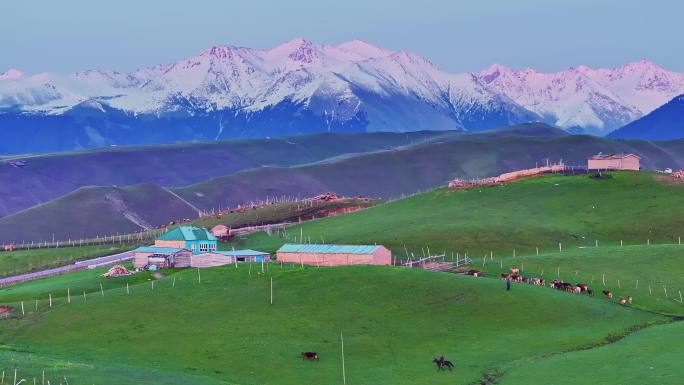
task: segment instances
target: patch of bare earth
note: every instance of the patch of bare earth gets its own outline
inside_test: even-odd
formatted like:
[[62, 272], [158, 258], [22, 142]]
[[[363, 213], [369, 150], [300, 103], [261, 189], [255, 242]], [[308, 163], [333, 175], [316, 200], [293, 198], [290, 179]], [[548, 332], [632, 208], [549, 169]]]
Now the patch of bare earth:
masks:
[[672, 185], [684, 185], [684, 179], [678, 178], [668, 175], [656, 175], [652, 178], [658, 182]]

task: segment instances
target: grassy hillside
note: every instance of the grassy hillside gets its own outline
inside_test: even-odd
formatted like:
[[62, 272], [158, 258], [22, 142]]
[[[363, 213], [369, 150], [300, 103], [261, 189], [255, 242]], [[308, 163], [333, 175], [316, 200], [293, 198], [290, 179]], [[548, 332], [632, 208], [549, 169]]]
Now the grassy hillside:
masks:
[[[232, 228], [286, 222], [296, 222], [300, 220], [307, 220], [328, 215], [332, 212], [351, 208], [372, 206], [375, 202], [363, 200], [340, 200], [338, 201], [322, 201], [279, 203], [242, 211], [235, 211], [206, 217], [183, 223], [210, 228], [218, 224], [223, 224]], [[135, 237], [125, 238], [123, 245], [119, 243], [93, 246], [48, 248], [43, 247], [30, 250], [20, 250], [9, 252], [0, 252], [0, 276], [14, 275], [64, 265], [77, 261], [116, 253], [134, 248], [139, 244], [127, 244], [126, 239], [136, 239]], [[31, 228], [25, 223], [19, 221], [5, 231], [5, 236], [13, 231], [18, 236], [26, 237], [28, 233], [36, 236], [36, 240], [46, 240], [46, 233], [33, 233]], [[167, 212], [156, 208], [160, 200], [151, 200], [147, 202], [148, 207], [141, 206], [136, 208], [136, 212], [154, 215], [160, 211]], [[86, 236], [95, 237], [101, 227], [95, 226], [90, 227], [87, 222], [80, 227]], [[107, 221], [100, 217], [91, 217], [92, 221], [102, 226], [103, 222], [111, 225], [114, 221]], [[78, 226], [72, 222], [71, 216], [63, 216], [63, 226]], [[116, 220], [121, 217], [120, 213], [111, 213], [111, 219]], [[154, 235], [147, 231], [144, 238], [149, 239]], [[139, 186], [133, 186], [129, 191], [136, 192]], [[164, 206], [168, 209], [172, 208], [173, 202]], [[149, 240], [141, 244], [149, 244], [153, 242]], [[135, 203], [136, 199], [129, 199]], [[57, 233], [58, 236], [66, 233]], [[42, 234], [43, 238], [37, 238]]]
[[[270, 266], [265, 276], [258, 273], [259, 266], [240, 265], [239, 270], [231, 267], [203, 270], [200, 284], [195, 270], [179, 271], [155, 282], [154, 292], [145, 275], [110, 281], [96, 277], [97, 272], [80, 272], [74, 281], [65, 276], [0, 291], [0, 303], [40, 300], [38, 312], [29, 307], [27, 316], [0, 323], [3, 346], [0, 356], [19, 369], [21, 378], [39, 377], [44, 368], [49, 379], [68, 377], [70, 383], [128, 384], [152, 370], [160, 376], [147, 376], [147, 384], [162, 384], [174, 375], [185, 383], [224, 384], [328, 384], [341, 382], [340, 333], [344, 333], [346, 380], [358, 384], [470, 384], [503, 363], [600, 344], [610, 335], [619, 335], [635, 325], [664, 321], [663, 317], [612, 304], [607, 301], [569, 295], [544, 288], [525, 286], [511, 292], [504, 291], [499, 281], [412, 269], [377, 267], [350, 267], [322, 269]], [[444, 353], [456, 363], [455, 372], [437, 372], [430, 360]], [[318, 351], [322, 360], [316, 363], [302, 361], [298, 354], [306, 350]], [[74, 293], [89, 292], [87, 300], [74, 296], [71, 304], [66, 304], [66, 286]], [[45, 289], [52, 291], [55, 308], [47, 309]], [[274, 278], [274, 304], [269, 305], [269, 279]], [[103, 297], [98, 290], [101, 279], [108, 285]], [[126, 294], [125, 281], [131, 279], [130, 294]]]
[[307, 196], [325, 191], [334, 191], [340, 194], [387, 198], [392, 198], [444, 185], [454, 177], [467, 178], [487, 177], [518, 169], [533, 167], [537, 164], [544, 164], [547, 158], [553, 161], [563, 160], [569, 165], [586, 165], [587, 156], [598, 152], [637, 153], [643, 157], [642, 166], [647, 169], [684, 168], [684, 141], [654, 143], [642, 142], [610, 141], [602, 138], [583, 136], [551, 136], [537, 137], [514, 135], [500, 135], [492, 137], [476, 136], [463, 137], [457, 140], [415, 146], [403, 149], [373, 153], [335, 161], [289, 168], [267, 167], [245, 171], [184, 187], [174, 190], [196, 206], [207, 208], [230, 205], [254, 199], [262, 199], [269, 196], [290, 195]]
[[684, 316], [684, 303], [679, 302], [679, 292], [684, 292], [684, 267], [684, 245], [602, 246], [568, 250], [561, 253], [555, 252], [536, 255], [519, 255], [514, 258], [509, 255], [483, 259], [483, 257], [475, 258], [475, 267], [496, 278], [503, 272], [509, 272], [510, 267], [522, 268], [525, 276], [543, 277], [549, 280], [558, 278], [568, 282], [588, 284], [601, 297], [601, 290], [611, 290], [615, 295], [615, 300], [621, 296], [630, 296], [634, 298], [633, 307], [649, 311], [680, 316]]
[[[405, 257], [405, 247], [417, 256], [429, 247], [432, 252], [467, 252], [472, 256], [481, 256], [492, 251], [499, 255], [511, 256], [515, 248], [519, 255], [536, 253], [535, 247], [539, 247], [541, 252], [557, 251], [559, 241], [566, 250], [580, 246], [594, 246], [597, 239], [603, 245], [617, 245], [622, 239], [625, 244], [676, 243], [679, 236], [684, 237], [684, 185], [657, 181], [652, 173], [640, 172], [612, 173], [612, 178], [599, 180], [590, 178], [586, 175], [576, 176], [551, 175], [520, 180], [506, 185], [462, 190], [440, 189], [378, 206], [368, 210], [339, 217], [323, 219], [287, 229], [290, 241], [302, 231], [306, 239], [315, 242], [360, 243], [375, 243], [387, 245], [400, 257]], [[275, 236], [268, 237], [263, 234], [257, 234], [245, 241], [246, 245], [273, 250], [289, 240]]]
[[198, 217], [198, 212], [190, 206], [163, 188], [156, 185], [147, 184], [124, 187], [83, 187], [63, 197], [0, 219], [0, 241], [4, 243], [13, 243], [25, 241], [49, 241], [53, 239], [60, 240], [93, 238], [97, 236], [132, 233], [166, 224], [173, 220]]
[[[59, 197], [84, 186], [122, 186], [149, 183], [165, 186], [181, 186], [264, 165], [277, 165], [286, 166], [309, 163], [344, 154], [361, 153], [404, 146], [428, 141], [443, 140], [461, 135], [455, 132], [414, 132], [410, 133], [374, 133], [344, 134], [330, 133], [291, 137], [236, 140], [231, 141], [135, 147], [121, 147], [77, 152], [11, 157], [0, 162], [0, 217]], [[28, 162], [24, 168], [10, 166], [10, 160], [22, 160]]]
[[[454, 177], [469, 178], [491, 176], [503, 172], [545, 163], [547, 158], [554, 160], [564, 159], [568, 164], [585, 164], [586, 155], [599, 152], [637, 152], [643, 157], [643, 166], [647, 168], [684, 167], [684, 141], [659, 143], [611, 141], [595, 137], [571, 136], [544, 125], [525, 125], [506, 129], [474, 134], [453, 134], [430, 143], [365, 154], [345, 155], [297, 167], [263, 167], [242, 171], [223, 177], [171, 190], [201, 210], [223, 207], [232, 207], [252, 201], [282, 196], [305, 197], [329, 191], [348, 196], [363, 196], [387, 199], [441, 186]], [[31, 210], [31, 215], [8, 216], [0, 220], [0, 234], [11, 234], [12, 230], [2, 231], [18, 223], [29, 228], [39, 227], [43, 230], [41, 234], [62, 233], [68, 238], [80, 237], [84, 230], [78, 227], [72, 228], [68, 234], [59, 216], [47, 214], [45, 208], [59, 206], [59, 211], [82, 217], [73, 221], [89, 222], [91, 218], [98, 218], [97, 225], [109, 230], [109, 234], [131, 231], [134, 225], [126, 218], [110, 216], [111, 210], [98, 204], [93, 205], [86, 211], [73, 199], [58, 199], [45, 206], [39, 206]], [[170, 198], [165, 191], [144, 185], [151, 192], [147, 198], [140, 193], [129, 194], [130, 200], [139, 199], [143, 219], [152, 216], [158, 219], [149, 221], [155, 225], [179, 218], [190, 218], [188, 206], [180, 201], [173, 205], [155, 204], [155, 196]], [[102, 202], [110, 188], [85, 189], [90, 196], [85, 202]], [[294, 150], [292, 157], [303, 162], [301, 154]], [[186, 168], [186, 173], [203, 167]], [[23, 230], [13, 238], [25, 236]], [[180, 212], [174, 212], [175, 207], [180, 208]]]
[[[582, 383], [589, 384], [630, 384], [653, 385], [673, 385], [680, 384], [682, 380], [681, 362], [684, 357], [684, 347], [681, 343], [681, 337], [684, 333], [684, 323], [680, 322], [644, 330], [629, 336], [623, 340], [611, 345], [591, 350], [574, 352], [525, 363], [513, 368], [497, 382], [502, 385], [548, 385], [548, 378], [553, 378], [554, 385], [566, 385]], [[582, 368], [579, 372], [576, 368]]]
[[0, 277], [4, 277], [66, 265], [77, 261], [99, 257], [114, 254], [132, 249], [137, 245], [129, 244], [115, 245], [107, 245], [75, 247], [44, 248], [29, 250], [17, 250], [10, 252], [0, 252]]

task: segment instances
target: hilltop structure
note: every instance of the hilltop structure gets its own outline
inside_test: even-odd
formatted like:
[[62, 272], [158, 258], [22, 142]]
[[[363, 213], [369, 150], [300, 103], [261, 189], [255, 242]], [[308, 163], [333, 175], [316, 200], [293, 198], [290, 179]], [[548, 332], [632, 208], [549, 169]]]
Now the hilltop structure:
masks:
[[588, 164], [587, 168], [590, 170], [631, 170], [636, 171], [640, 170], [640, 157], [634, 154], [607, 155], [599, 154], [592, 156], [588, 158]]

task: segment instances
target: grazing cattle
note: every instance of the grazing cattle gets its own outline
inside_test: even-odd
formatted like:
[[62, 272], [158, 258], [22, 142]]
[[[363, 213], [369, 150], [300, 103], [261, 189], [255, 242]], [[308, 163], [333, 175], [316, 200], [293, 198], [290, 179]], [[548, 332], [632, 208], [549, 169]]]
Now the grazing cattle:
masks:
[[581, 289], [581, 292], [586, 292], [588, 289], [589, 288], [587, 284], [582, 283], [578, 283], [577, 286], [578, 287]]
[[603, 290], [603, 293], [607, 298], [612, 299], [613, 297], [613, 293], [611, 291], [607, 290]]
[[466, 273], [467, 275], [471, 275], [475, 277], [482, 277], [484, 275], [481, 271], [473, 269], [474, 270], [468, 270]]
[[510, 270], [511, 274], [516, 275], [518, 275], [520, 273], [520, 269], [515, 267], [514, 267], [510, 268]]
[[501, 274], [501, 278], [505, 280], [507, 279], [511, 279], [511, 274], [503, 273]]
[[319, 355], [315, 352], [302, 352], [301, 355], [302, 359], [305, 360], [315, 361], [319, 361]]
[[580, 286], [575, 286], [573, 290], [575, 294], [581, 294], [582, 290]]
[[619, 302], [622, 305], [626, 305], [627, 301], [625, 297], [620, 297]]
[[587, 293], [590, 297], [594, 297], [594, 293], [593, 290], [589, 289], [587, 289]]
[[627, 302], [628, 304], [632, 304], [632, 300], [633, 300], [631, 296], [628, 296], [627, 298]]

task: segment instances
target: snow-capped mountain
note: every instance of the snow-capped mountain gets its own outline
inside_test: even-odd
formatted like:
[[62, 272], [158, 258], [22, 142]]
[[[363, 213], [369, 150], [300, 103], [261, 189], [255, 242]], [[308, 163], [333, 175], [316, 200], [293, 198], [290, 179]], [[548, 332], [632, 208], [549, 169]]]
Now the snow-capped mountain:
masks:
[[228, 46], [214, 46], [195, 56], [170, 64], [144, 68], [128, 73], [98, 70], [90, 70], [68, 75], [53, 73], [28, 75], [14, 69], [0, 74], [0, 153], [59, 150], [120, 144], [139, 144], [218, 139], [243, 136], [277, 136], [322, 131], [409, 131], [425, 129], [480, 130], [524, 122], [542, 120], [573, 131], [604, 134], [645, 114], [684, 90], [684, 75], [663, 70], [650, 62], [637, 62], [613, 69], [591, 69], [584, 66], [547, 75], [530, 70], [516, 71], [499, 65], [478, 73], [452, 74], [441, 71], [424, 58], [408, 52], [388, 50], [357, 40], [337, 45], [319, 45], [303, 39], [296, 39], [267, 50]]
[[544, 117], [544, 120], [571, 131], [582, 132], [599, 135], [604, 135], [648, 113], [684, 91], [684, 74], [668, 71], [651, 62], [641, 60], [617, 68], [603, 69], [594, 69], [584, 66], [569, 69], [555, 73], [541, 73], [531, 69], [517, 71], [502, 66], [496, 65], [478, 74], [478, 79], [491, 88], [507, 96], [523, 107]]

